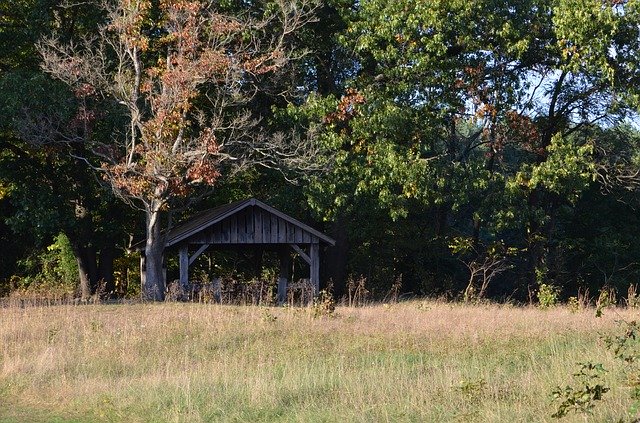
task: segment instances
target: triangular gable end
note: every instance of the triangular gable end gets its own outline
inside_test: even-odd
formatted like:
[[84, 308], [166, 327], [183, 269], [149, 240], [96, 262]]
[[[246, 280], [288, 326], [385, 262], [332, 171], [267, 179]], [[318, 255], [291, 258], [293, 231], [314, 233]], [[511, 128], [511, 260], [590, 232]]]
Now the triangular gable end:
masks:
[[336, 241], [307, 225], [254, 198], [219, 207], [202, 213], [186, 223], [171, 230], [167, 238], [167, 247], [186, 242], [190, 244], [313, 244], [322, 241], [334, 246]]

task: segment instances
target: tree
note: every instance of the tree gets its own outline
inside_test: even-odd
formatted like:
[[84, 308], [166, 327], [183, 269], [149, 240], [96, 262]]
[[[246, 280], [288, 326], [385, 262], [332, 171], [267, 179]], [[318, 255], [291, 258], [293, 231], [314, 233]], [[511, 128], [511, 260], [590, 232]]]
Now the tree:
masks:
[[[477, 247], [502, 240], [520, 252], [518, 279], [524, 284], [536, 283], [536, 275], [555, 276], [545, 269], [561, 266], [557, 239], [564, 209], [574, 207], [583, 192], [594, 182], [596, 140], [591, 135], [591, 129], [623, 121], [637, 105], [638, 1], [608, 3], [597, 0], [554, 2], [549, 0], [420, 2], [367, 0], [359, 2], [342, 39], [354, 54], [354, 75], [341, 98], [311, 98], [306, 111], [322, 125], [324, 145], [336, 154], [335, 171], [312, 184], [312, 197], [317, 207], [331, 213], [366, 200], [387, 211], [401, 226], [428, 216], [432, 226], [413, 242], [426, 244], [425, 237], [446, 245], [446, 237], [467, 235]], [[403, 283], [412, 280], [404, 273]]]
[[287, 145], [285, 137], [261, 138], [257, 130], [260, 121], [243, 107], [256, 92], [259, 79], [270, 74], [294, 58], [287, 48], [287, 38], [312, 18], [312, 4], [283, 1], [253, 4], [237, 16], [226, 14], [222, 8], [204, 2], [183, 0], [162, 0], [157, 7], [149, 0], [120, 0], [113, 4], [106, 4], [107, 22], [99, 28], [95, 37], [86, 39], [80, 44], [65, 44], [57, 37], [44, 39], [39, 46], [45, 70], [71, 87], [83, 104], [81, 111], [84, 124], [89, 126], [100, 120], [91, 104], [98, 98], [107, 98], [117, 103], [128, 120], [127, 129], [115, 135], [114, 143], [96, 143], [90, 147], [100, 160], [99, 170], [118, 196], [145, 211], [146, 220], [146, 277], [143, 294], [149, 300], [162, 300], [164, 293], [162, 265], [164, 245], [162, 215], [177, 206], [199, 186], [213, 186], [222, 175], [256, 162], [269, 166], [280, 160], [299, 160], [286, 151], [300, 152], [298, 146]]
[[[4, 212], [2, 218], [13, 236], [6, 235], [9, 242], [1, 245], [13, 253], [20, 251], [16, 259], [34, 255], [34, 250], [51, 244], [52, 238], [62, 232], [70, 239], [79, 269], [80, 293], [84, 299], [92, 295], [100, 282], [104, 283], [107, 293], [113, 290], [111, 269], [117, 241], [126, 239], [123, 229], [128, 226], [113, 223], [124, 216], [123, 210], [78, 160], [71, 157], [80, 155], [85, 147], [80, 143], [64, 143], [70, 139], [78, 139], [88, 135], [79, 126], [77, 101], [64, 85], [43, 74], [39, 67], [36, 43], [39, 38], [55, 29], [63, 39], [71, 41], [87, 34], [100, 18], [100, 11], [86, 3], [69, 3], [46, 0], [25, 0], [1, 6], [3, 19], [0, 29], [0, 109], [4, 117], [0, 126], [0, 184], [6, 188], [1, 196]], [[107, 124], [93, 130], [94, 138], [99, 133], [111, 133]], [[8, 260], [2, 264], [7, 264], [15, 270], [15, 261]]]

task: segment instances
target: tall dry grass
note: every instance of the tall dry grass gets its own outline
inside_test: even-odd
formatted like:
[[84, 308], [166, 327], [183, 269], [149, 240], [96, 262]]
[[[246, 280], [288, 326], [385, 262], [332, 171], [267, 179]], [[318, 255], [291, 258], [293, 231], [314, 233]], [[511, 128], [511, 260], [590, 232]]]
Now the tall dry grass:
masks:
[[[129, 422], [272, 421], [420, 421], [537, 422], [550, 421], [554, 408], [549, 395], [554, 387], [569, 383], [578, 361], [600, 361], [610, 370], [605, 379], [612, 387], [590, 421], [614, 421], [623, 416], [630, 403], [627, 388], [618, 383], [619, 366], [600, 342], [598, 334], [616, 332], [616, 319], [638, 319], [637, 310], [607, 310], [602, 318], [595, 318], [593, 309], [571, 314], [565, 307], [548, 310], [491, 305], [475, 306], [430, 302], [410, 302], [387, 306], [356, 308], [338, 307], [333, 317], [314, 318], [312, 309], [245, 307], [193, 304], [69, 305], [46, 307], [7, 307], [0, 309], [0, 421], [125, 421]], [[583, 421], [583, 417], [571, 417], [565, 421]]]

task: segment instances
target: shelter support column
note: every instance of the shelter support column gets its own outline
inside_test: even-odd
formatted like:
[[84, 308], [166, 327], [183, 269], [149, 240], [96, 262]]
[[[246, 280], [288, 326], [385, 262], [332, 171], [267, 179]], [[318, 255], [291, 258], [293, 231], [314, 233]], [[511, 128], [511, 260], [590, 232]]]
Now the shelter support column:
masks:
[[146, 284], [146, 256], [144, 252], [145, 251], [142, 251], [140, 257], [140, 273], [141, 287], [142, 293]]
[[213, 293], [214, 299], [217, 303], [221, 303], [222, 301], [222, 279], [219, 277], [215, 277], [213, 280]]
[[179, 266], [180, 284], [183, 289], [186, 289], [189, 281], [188, 272], [189, 265], [188, 244], [180, 246], [179, 253]]
[[313, 288], [313, 295], [316, 296], [319, 294], [319, 289], [320, 275], [319, 271], [320, 263], [320, 252], [319, 243], [312, 243], [310, 246], [309, 257], [310, 255], [310, 282]]
[[287, 298], [287, 288], [290, 270], [291, 260], [290, 262], [291, 257], [287, 249], [283, 248], [278, 252], [280, 265], [277, 292], [277, 302], [279, 306], [285, 303]]

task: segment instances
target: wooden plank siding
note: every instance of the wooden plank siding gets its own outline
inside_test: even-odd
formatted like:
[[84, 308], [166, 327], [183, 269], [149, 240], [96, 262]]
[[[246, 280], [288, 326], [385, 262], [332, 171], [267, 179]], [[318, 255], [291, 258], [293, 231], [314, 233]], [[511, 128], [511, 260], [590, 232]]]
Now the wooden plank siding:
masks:
[[263, 216], [262, 222], [263, 242], [268, 243], [272, 242], [271, 241], [271, 215], [267, 213], [264, 213]]
[[279, 218], [277, 218], [278, 231], [278, 235], [276, 241], [278, 243], [285, 243], [287, 242], [286, 237], [286, 222]]
[[253, 207], [254, 211], [253, 215], [254, 219], [254, 243], [262, 243], [263, 238], [262, 219], [262, 210], [256, 207]]
[[318, 236], [282, 218], [257, 207], [249, 207], [193, 235], [189, 239], [189, 244], [310, 244], [319, 242]]
[[238, 242], [237, 233], [238, 233], [237, 222], [237, 214], [235, 214], [226, 219], [229, 223], [228, 227], [229, 233], [229, 242], [234, 244]]
[[287, 229], [286, 234], [286, 239], [288, 243], [294, 243], [295, 241], [295, 226], [291, 224], [288, 222], [285, 223]]
[[269, 242], [273, 242], [275, 239], [277, 243], [278, 235], [278, 217], [275, 215], [270, 215], [270, 224], [269, 222], [270, 228], [270, 237]]
[[246, 236], [247, 238], [246, 229], [246, 215], [243, 210], [242, 212], [238, 213], [237, 216], [238, 221], [237, 224], [237, 243], [241, 244], [245, 244], [247, 243]]
[[[215, 243], [222, 243], [222, 229], [221, 225], [213, 225], [211, 228], [212, 233], [213, 231], [213, 236], [212, 236], [214, 244]], [[200, 233], [202, 234], [200, 235], [205, 235], [204, 231]]]
[[230, 220], [226, 219], [221, 222], [222, 226], [222, 242], [225, 243], [230, 243], [231, 241], [230, 236], [229, 225], [229, 221]]
[[237, 214], [237, 220], [238, 218], [237, 227], [237, 242], [241, 244], [247, 243], [247, 227], [246, 220], [247, 214], [245, 209]]
[[245, 215], [245, 231], [246, 235], [245, 242], [248, 243], [255, 243], [255, 222], [254, 213], [250, 213], [250, 211], [255, 211], [255, 207], [252, 207], [251, 210], [246, 210]]
[[[256, 243], [261, 244], [294, 243], [307, 245], [318, 239], [330, 245], [335, 245], [335, 240], [309, 226], [254, 198], [220, 206], [197, 214], [184, 223], [171, 229], [167, 235], [166, 248], [185, 243], [192, 244], [207, 241], [211, 243], [220, 244], [238, 243], [242, 244]], [[144, 249], [144, 242], [140, 241], [134, 245], [135, 249], [140, 250]]]

